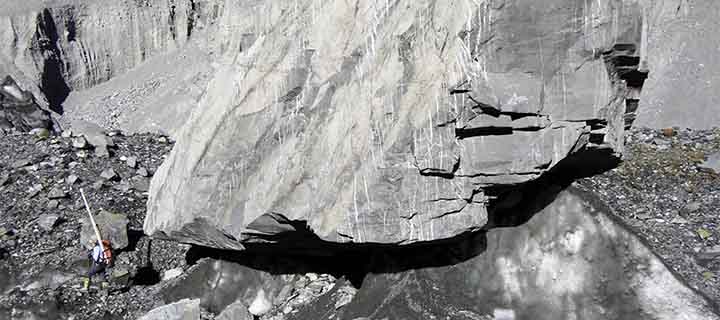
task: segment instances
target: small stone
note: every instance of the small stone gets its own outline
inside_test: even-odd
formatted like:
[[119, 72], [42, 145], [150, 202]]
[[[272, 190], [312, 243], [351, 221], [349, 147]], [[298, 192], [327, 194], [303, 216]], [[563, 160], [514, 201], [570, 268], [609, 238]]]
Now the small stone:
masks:
[[688, 222], [688, 220], [681, 216], [677, 216], [671, 220], [671, 223], [676, 224], [687, 224]]
[[79, 181], [79, 177], [76, 175], [72, 174], [68, 176], [66, 182], [67, 184], [72, 186], [73, 185], [77, 182]]
[[704, 228], [698, 228], [696, 231], [699, 237], [703, 240], [705, 240], [709, 238], [712, 234], [710, 231]]
[[257, 316], [261, 316], [270, 311], [272, 306], [271, 302], [267, 298], [264, 289], [259, 289], [254, 299], [248, 308], [248, 311], [253, 315]]
[[137, 157], [131, 156], [132, 157], [128, 157], [126, 161], [127, 166], [131, 168], [136, 168], [137, 166]]
[[110, 279], [112, 283], [118, 285], [122, 287], [124, 287], [128, 285], [131, 277], [131, 273], [130, 272], [126, 267], [122, 266], [117, 266], [113, 268], [112, 267], [111, 279]]
[[144, 177], [148, 177], [150, 175], [147, 169], [143, 167], [141, 167], [137, 170], [137, 174], [140, 176]]
[[307, 273], [305, 276], [312, 282], [317, 280], [318, 279], [318, 275], [315, 273]]
[[70, 130], [64, 130], [63, 132], [62, 130], [61, 137], [65, 138], [69, 138], [72, 137], [72, 131]]
[[36, 184], [31, 187], [28, 192], [28, 198], [32, 198], [36, 196], [40, 191], [44, 189], [44, 186], [41, 184]]
[[149, 190], [150, 185], [149, 183], [149, 179], [148, 179], [144, 177], [136, 176], [132, 178], [132, 187], [136, 190], [142, 192], [148, 192]]
[[31, 165], [31, 161], [28, 159], [21, 159], [12, 163], [12, 168], [16, 169], [24, 167]]
[[122, 181], [122, 182], [116, 185], [115, 188], [117, 190], [124, 192], [128, 192], [132, 187], [130, 184], [125, 181]]
[[82, 158], [87, 158], [88, 156], [88, 152], [85, 150], [78, 150], [80, 151], [76, 152], [77, 157]]
[[711, 155], [707, 157], [705, 161], [697, 166], [699, 170], [703, 172], [714, 173], [720, 173], [720, 152]]
[[93, 189], [96, 190], [100, 190], [104, 185], [104, 180], [101, 179], [101, 180], [96, 181], [92, 186]]
[[42, 229], [46, 231], [50, 231], [54, 228], [57, 223], [59, 219], [59, 216], [54, 214], [41, 214], [38, 218], [38, 224]]
[[50, 209], [54, 209], [58, 208], [59, 204], [59, 201], [57, 200], [50, 200], [49, 202], [48, 200], [47, 208]]
[[175, 268], [165, 271], [163, 274], [162, 280], [165, 281], [175, 278], [183, 274], [183, 269], [181, 268]]
[[163, 136], [162, 136], [158, 138], [158, 142], [165, 144], [167, 144], [169, 142], [167, 138]]
[[65, 198], [68, 196], [67, 194], [62, 188], [58, 187], [54, 187], [48, 194], [48, 198], [51, 199], [60, 199]]
[[84, 136], [80, 136], [72, 139], [72, 146], [77, 149], [84, 149], [88, 147], [88, 145], [87, 141]]
[[100, 174], [100, 177], [106, 180], [112, 181], [113, 180], [117, 180], [120, 178], [119, 177], [115, 171], [111, 168], [109, 168], [105, 170]]
[[637, 219], [642, 220], [647, 220], [653, 217], [650, 216], [650, 215], [644, 212], [640, 212], [635, 215]]
[[49, 130], [45, 128], [35, 128], [33, 129], [29, 132], [37, 137], [35, 138], [41, 139], [45, 139], [49, 138], [50, 134]]

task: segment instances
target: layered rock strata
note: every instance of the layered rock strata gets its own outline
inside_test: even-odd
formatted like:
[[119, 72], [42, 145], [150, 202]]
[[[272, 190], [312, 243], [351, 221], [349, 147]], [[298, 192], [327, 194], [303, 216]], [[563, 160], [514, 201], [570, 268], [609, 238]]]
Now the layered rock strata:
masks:
[[178, 137], [177, 145], [152, 181], [145, 232], [214, 248], [243, 249], [243, 243], [276, 242], [281, 235], [307, 233], [326, 242], [408, 244], [449, 238], [485, 227], [492, 188], [517, 185], [536, 179], [569, 156], [603, 149], [608, 154], [621, 154], [624, 129], [632, 122], [647, 71], [641, 69], [644, 22], [640, 2], [613, 0], [587, 2], [514, 0], [469, 2], [402, 1], [343, 3], [321, 3], [309, 1], [226, 3], [218, 27], [223, 55], [201, 102]]

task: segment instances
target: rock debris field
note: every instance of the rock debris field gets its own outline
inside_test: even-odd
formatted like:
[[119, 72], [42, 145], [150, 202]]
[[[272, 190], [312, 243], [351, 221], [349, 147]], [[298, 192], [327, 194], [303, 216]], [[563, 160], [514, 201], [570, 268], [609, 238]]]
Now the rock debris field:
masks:
[[[118, 132], [110, 132], [114, 147], [109, 147], [109, 156], [98, 156], [91, 147], [78, 145], [76, 137], [13, 133], [0, 137], [0, 191], [3, 197], [0, 203], [0, 319], [42, 318], [102, 319], [135, 319], [154, 308], [176, 300], [171, 298], [186, 285], [177, 280], [199, 273], [221, 261], [206, 258], [193, 261], [187, 245], [146, 237], [142, 232], [148, 181], [174, 144], [167, 137], [151, 134], [124, 135]], [[720, 233], [716, 210], [720, 205], [720, 177], [713, 167], [713, 158], [720, 150], [720, 131], [661, 130], [635, 129], [628, 134], [626, 159], [616, 168], [602, 174], [576, 181], [576, 187], [597, 193], [608, 205], [616, 217], [634, 230], [664, 262], [692, 287], [716, 302], [720, 301]], [[87, 269], [86, 249], [81, 244], [82, 219], [87, 216], [79, 191], [84, 189], [94, 212], [103, 211], [121, 215], [127, 219], [128, 246], [117, 251], [117, 262], [111, 273], [112, 286], [103, 291], [94, 284], [88, 292], [81, 290], [81, 276]], [[329, 290], [339, 307], [350, 302], [356, 289], [345, 280], [328, 274], [284, 275], [285, 292], [278, 295], [282, 300], [261, 319], [283, 319], [299, 310], [304, 310]], [[202, 319], [215, 319], [220, 312], [204, 304], [198, 310]], [[227, 312], [247, 313], [245, 309], [228, 307]]]

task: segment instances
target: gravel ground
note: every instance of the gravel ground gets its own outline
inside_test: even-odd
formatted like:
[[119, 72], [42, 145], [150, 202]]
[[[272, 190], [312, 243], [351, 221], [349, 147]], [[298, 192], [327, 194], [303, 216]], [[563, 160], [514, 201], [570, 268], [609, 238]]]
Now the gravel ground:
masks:
[[[0, 136], [0, 274], [0, 319], [22, 319], [30, 317], [30, 312], [43, 318], [99, 319], [134, 319], [161, 304], [165, 282], [156, 282], [163, 271], [178, 267], [188, 269], [185, 260], [186, 245], [149, 238], [142, 235], [141, 228], [144, 217], [148, 177], [137, 177], [140, 166], [152, 174], [172, 147], [172, 142], [165, 137], [148, 134], [125, 136], [117, 134], [112, 137], [116, 145], [109, 158], [96, 157], [93, 151], [76, 149], [72, 145], [72, 138], [56, 136], [44, 139], [26, 133]], [[638, 234], [681, 278], [716, 302], [720, 301], [720, 231], [716, 208], [720, 208], [720, 175], [701, 166], [707, 156], [720, 152], [720, 131], [658, 130], [634, 129], [628, 134], [625, 161], [617, 168], [603, 174], [577, 181], [578, 186], [596, 193], [607, 202], [617, 216]], [[82, 291], [80, 274], [86, 271], [85, 251], [79, 244], [80, 220], [86, 215], [78, 189], [83, 187], [94, 210], [103, 209], [127, 215], [132, 235], [131, 247], [116, 253], [117, 261], [129, 268], [137, 283], [128, 287], [115, 287], [107, 293], [101, 290]], [[58, 223], [49, 231], [42, 228], [38, 216], [49, 213], [59, 215]], [[101, 172], [111, 167], [121, 177], [116, 182], [100, 179]], [[49, 196], [56, 189], [62, 189], [68, 195], [53, 203]], [[138, 160], [138, 169], [130, 168], [123, 159], [135, 156]], [[213, 319], [213, 315], [203, 309], [203, 319]], [[72, 174], [80, 178], [74, 183], [68, 183]]]
[[[152, 240], [142, 235], [142, 230], [149, 179], [172, 147], [172, 143], [165, 137], [147, 134], [127, 136], [116, 134], [112, 137], [116, 145], [109, 158], [97, 157], [92, 150], [74, 148], [70, 137], [53, 136], [43, 139], [33, 135], [17, 133], [0, 137], [0, 255], [0, 318], [24, 319], [30, 317], [28, 309], [43, 318], [54, 319], [63, 315], [74, 314], [76, 319], [133, 319], [162, 302], [157, 294], [159, 285], [151, 285], [164, 270], [185, 265], [184, 254], [188, 246], [161, 240]], [[97, 212], [101, 209], [126, 215], [129, 220], [131, 247], [116, 252], [116, 264], [128, 269], [140, 285], [112, 288], [109, 294], [100, 290], [82, 291], [80, 275], [87, 271], [86, 250], [80, 244], [80, 220], [87, 216], [79, 191], [80, 187], [84, 189], [92, 209]], [[41, 214], [57, 215], [59, 219], [51, 230], [46, 230], [39, 224]], [[115, 182], [100, 178], [101, 172], [111, 167], [121, 178]], [[56, 189], [65, 191], [66, 197], [53, 200], [48, 197]], [[137, 167], [131, 169], [123, 159], [137, 156]], [[70, 175], [78, 176], [77, 182], [71, 183]], [[148, 177], [142, 177], [143, 169], [148, 172]]]
[[633, 129], [628, 136], [625, 159], [619, 167], [600, 175], [578, 181], [580, 186], [596, 193], [607, 202], [617, 216], [639, 235], [666, 263], [673, 270], [691, 286], [707, 296], [716, 303], [720, 302], [720, 236], [720, 222], [717, 217], [720, 206], [720, 175], [712, 170], [701, 168], [707, 156], [720, 152], [720, 130], [698, 131], [671, 129], [661, 130]]

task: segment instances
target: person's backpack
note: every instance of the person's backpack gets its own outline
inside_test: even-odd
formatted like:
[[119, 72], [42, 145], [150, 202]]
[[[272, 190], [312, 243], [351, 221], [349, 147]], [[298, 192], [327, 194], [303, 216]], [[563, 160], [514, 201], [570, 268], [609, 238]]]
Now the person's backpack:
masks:
[[102, 256], [104, 259], [105, 264], [108, 266], [112, 266], [114, 262], [113, 252], [111, 244], [109, 240], [102, 240], [102, 244], [104, 249], [103, 252]]

